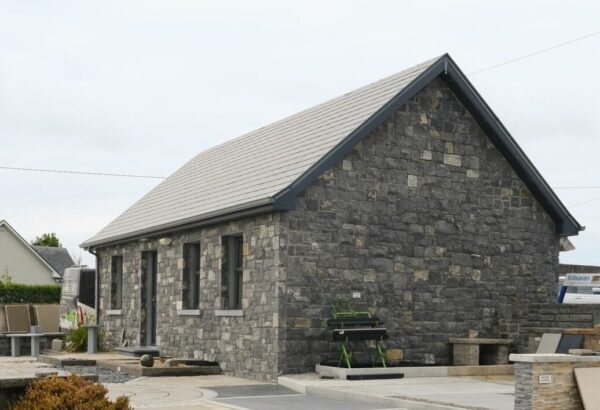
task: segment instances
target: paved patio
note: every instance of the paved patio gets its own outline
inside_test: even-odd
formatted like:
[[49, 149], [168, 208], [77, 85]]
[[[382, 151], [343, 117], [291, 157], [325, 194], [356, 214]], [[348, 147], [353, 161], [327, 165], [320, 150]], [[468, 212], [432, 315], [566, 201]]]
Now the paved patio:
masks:
[[273, 409], [300, 410], [310, 409], [315, 410], [380, 410], [380, 406], [359, 401], [340, 400], [313, 396], [303, 393], [299, 393], [285, 387], [274, 384], [220, 375], [213, 376], [173, 377], [147, 378], [143, 377], [123, 384], [108, 384], [109, 396], [113, 399], [123, 394], [130, 398], [130, 403], [137, 409], [171, 409], [175, 408], [195, 410], [206, 409], [221, 410], [225, 409], [246, 410], [269, 410]]
[[344, 380], [327, 380], [319, 379], [316, 374], [304, 374], [279, 377], [279, 383], [298, 391], [321, 397], [377, 403], [382, 407], [398, 407], [412, 409], [442, 409], [456, 408], [506, 410], [512, 410], [514, 406], [514, 380], [512, 376], [434, 377], [427, 377], [381, 380], [350, 381]]
[[[279, 377], [280, 385], [221, 375], [178, 377], [140, 377], [125, 383], [106, 384], [111, 398], [127, 395], [135, 409], [159, 409], [222, 410], [226, 409], [263, 410], [284, 408], [288, 410], [320, 409], [361, 410], [398, 409], [438, 410], [449, 409], [475, 409], [512, 410], [514, 401], [514, 382], [511, 376], [449, 377], [428, 377], [382, 380], [351, 381], [319, 379], [316, 374], [305, 374]], [[36, 372], [46, 372], [57, 371], [51, 366], [30, 357], [0, 357], [0, 383], [14, 379], [34, 377]], [[76, 355], [81, 359], [85, 355]]]
[[[24, 356], [22, 357], [0, 357], [0, 384], [6, 380], [11, 380], [19, 378], [33, 378], [37, 372], [47, 372], [58, 371], [50, 365], [45, 363], [38, 362], [37, 359], [30, 356]], [[65, 372], [59, 371], [59, 375], [68, 375]]]

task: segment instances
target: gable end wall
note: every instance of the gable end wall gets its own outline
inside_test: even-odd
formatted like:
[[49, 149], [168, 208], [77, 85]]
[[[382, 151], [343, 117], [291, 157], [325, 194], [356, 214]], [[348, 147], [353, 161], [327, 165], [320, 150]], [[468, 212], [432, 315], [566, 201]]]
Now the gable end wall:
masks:
[[[337, 301], [350, 301], [359, 308], [371, 310], [384, 320], [390, 334], [387, 344], [397, 357], [409, 361], [451, 363], [450, 336], [464, 337], [469, 330], [477, 330], [483, 336], [502, 336], [515, 338], [519, 349], [526, 348], [526, 337], [519, 333], [519, 321], [528, 315], [528, 304], [545, 304], [555, 299], [558, 270], [559, 239], [552, 220], [536, 201], [499, 151], [493, 146], [475, 121], [442, 80], [436, 79], [426, 87], [347, 154], [343, 160], [326, 172], [299, 197], [298, 208], [287, 214], [288, 256], [287, 275], [285, 363], [279, 363], [284, 373], [311, 371], [320, 360], [337, 358], [339, 345], [330, 342], [331, 334], [325, 323], [331, 316], [331, 305]], [[360, 292], [360, 299], [352, 299], [352, 292]]]

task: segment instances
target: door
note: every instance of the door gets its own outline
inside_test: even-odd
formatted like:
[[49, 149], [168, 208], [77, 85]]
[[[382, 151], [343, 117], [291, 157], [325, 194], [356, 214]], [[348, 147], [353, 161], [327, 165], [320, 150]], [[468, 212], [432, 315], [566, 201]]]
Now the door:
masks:
[[157, 255], [156, 251], [142, 251], [141, 299], [142, 313], [140, 335], [140, 345], [145, 346], [156, 346], [156, 322], [157, 268]]

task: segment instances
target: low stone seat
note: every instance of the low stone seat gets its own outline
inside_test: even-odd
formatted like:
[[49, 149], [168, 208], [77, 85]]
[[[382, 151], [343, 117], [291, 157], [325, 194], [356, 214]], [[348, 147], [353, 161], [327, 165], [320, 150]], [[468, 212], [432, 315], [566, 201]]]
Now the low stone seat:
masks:
[[509, 348], [513, 341], [512, 339], [492, 338], [482, 338], [473, 337], [469, 338], [449, 338], [449, 342], [453, 344], [453, 362], [455, 366], [476, 366], [482, 364], [488, 364], [501, 365], [508, 364]]

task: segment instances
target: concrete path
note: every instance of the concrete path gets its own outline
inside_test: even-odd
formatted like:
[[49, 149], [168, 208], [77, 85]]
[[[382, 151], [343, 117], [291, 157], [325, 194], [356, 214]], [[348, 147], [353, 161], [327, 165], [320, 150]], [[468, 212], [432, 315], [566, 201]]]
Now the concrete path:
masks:
[[299, 392], [332, 399], [341, 399], [361, 401], [378, 404], [382, 407], [389, 406], [394, 406], [412, 409], [432, 410], [453, 409], [479, 409], [510, 410], [514, 409], [514, 383], [511, 376], [465, 377], [432, 377], [358, 381], [334, 380], [321, 380], [314, 374], [280, 376], [279, 383]]
[[139, 378], [123, 384], [106, 384], [109, 391], [109, 396], [113, 399], [121, 395], [128, 396], [133, 407], [137, 409], [156, 409], [223, 410], [227, 409], [242, 410], [269, 410], [273, 409], [298, 410], [381, 410], [380, 406], [363, 402], [324, 398], [296, 392], [283, 386], [226, 376], [197, 376], [193, 377], [177, 377]]

